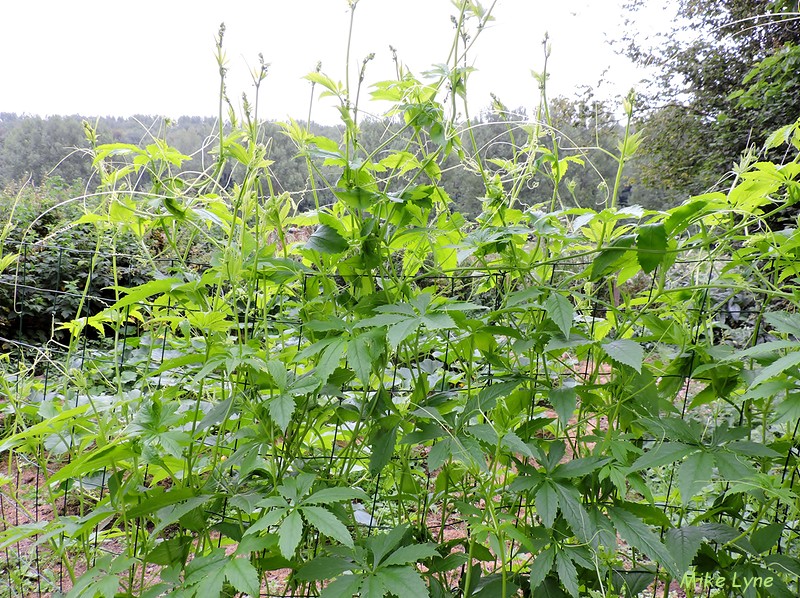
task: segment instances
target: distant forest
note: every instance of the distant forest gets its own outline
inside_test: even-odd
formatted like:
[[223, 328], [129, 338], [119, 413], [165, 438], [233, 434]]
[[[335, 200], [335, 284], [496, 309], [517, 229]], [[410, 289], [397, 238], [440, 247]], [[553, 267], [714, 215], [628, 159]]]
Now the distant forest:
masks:
[[[7, 195], [24, 184], [39, 186], [54, 180], [92, 190], [94, 185], [84, 121], [96, 129], [99, 143], [147, 144], [155, 138], [165, 139], [167, 143], [193, 158], [183, 166], [183, 171], [201, 171], [213, 164], [218, 122], [214, 118], [186, 116], [174, 119], [141, 115], [127, 118], [109, 117], [53, 116], [46, 118], [0, 112], [0, 187]], [[589, 99], [557, 98], [550, 103], [551, 128], [543, 126], [541, 144], [551, 146], [556, 142], [563, 157], [572, 156], [580, 159], [571, 162], [560, 193], [565, 207], [597, 207], [604, 204], [617, 171], [617, 162], [603, 150], [614, 152], [624, 130], [609, 105]], [[467, 155], [479, 151], [484, 163], [501, 172], [500, 161], [511, 158], [514, 146], [520, 146], [531, 132], [532, 119], [524, 109], [512, 110], [485, 110], [462, 129], [463, 147]], [[290, 192], [301, 209], [311, 207], [306, 161], [296, 157], [297, 149], [278, 122], [264, 122], [261, 131], [268, 145], [273, 189], [277, 192]], [[453, 201], [453, 209], [469, 217], [477, 217], [486, 191], [479, 173], [464, 167], [465, 162], [453, 156], [443, 167], [441, 183]], [[637, 176], [637, 163], [626, 166], [621, 201], [659, 209], [680, 203], [686, 197], [677, 195], [670, 197], [642, 183]], [[360, 141], [364, 147], [376, 148], [402, 127], [398, 121], [367, 119], [360, 123]], [[530, 185], [520, 195], [527, 206], [549, 201], [552, 196], [552, 184], [544, 178], [540, 183]], [[338, 128], [312, 122], [308, 128], [312, 134], [337, 138]], [[386, 152], [403, 148], [407, 141], [400, 135], [385, 147]], [[229, 172], [224, 179], [229, 185], [237, 182], [238, 172]]]

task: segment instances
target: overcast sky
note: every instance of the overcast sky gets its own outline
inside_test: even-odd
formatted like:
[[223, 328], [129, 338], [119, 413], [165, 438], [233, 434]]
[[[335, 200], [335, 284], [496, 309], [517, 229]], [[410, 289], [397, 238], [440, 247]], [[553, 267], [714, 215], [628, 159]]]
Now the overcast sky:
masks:
[[[214, 39], [221, 21], [226, 23], [225, 43], [229, 73], [229, 96], [238, 107], [242, 92], [251, 92], [250, 70], [258, 65], [258, 52], [272, 65], [263, 87], [260, 115], [271, 119], [306, 118], [310, 84], [301, 78], [321, 60], [323, 71], [334, 79], [343, 80], [349, 16], [347, 0], [139, 0], [125, 3], [94, 0], [8, 1], [3, 8], [3, 32], [0, 36], [0, 112], [47, 115], [56, 114], [107, 115], [157, 114], [169, 116], [217, 114], [218, 75], [214, 57]], [[534, 108], [538, 100], [537, 86], [529, 72], [543, 67], [542, 38], [547, 31], [552, 43], [550, 94], [572, 95], [579, 85], [595, 85], [608, 68], [600, 91], [603, 96], [623, 95], [642, 76], [614, 53], [607, 40], [618, 36], [623, 19], [620, 0], [497, 0], [494, 19], [473, 48], [470, 62], [479, 70], [470, 77], [470, 104], [474, 113], [489, 104], [489, 91], [495, 92], [508, 106]], [[367, 53], [376, 53], [367, 71], [367, 83], [391, 78], [394, 72], [389, 45], [396, 47], [399, 58], [415, 75], [446, 59], [454, 30], [449, 16], [457, 12], [449, 0], [360, 0], [356, 9], [351, 61], [354, 73]], [[330, 123], [337, 118], [331, 100], [316, 105], [311, 118]], [[364, 106], [377, 113], [382, 105]]]

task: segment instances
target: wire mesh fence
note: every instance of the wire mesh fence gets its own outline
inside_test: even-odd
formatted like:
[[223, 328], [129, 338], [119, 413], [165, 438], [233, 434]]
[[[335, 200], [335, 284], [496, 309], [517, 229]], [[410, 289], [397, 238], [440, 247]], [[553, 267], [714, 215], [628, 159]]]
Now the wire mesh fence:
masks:
[[[368, 536], [391, 529], [393, 521], [406, 523], [424, 539], [458, 542], [472, 534], [468, 517], [438, 505], [458, 500], [460, 490], [431, 465], [430, 448], [424, 435], [400, 440], [404, 457], [392, 455], [381, 468], [374, 467], [375, 439], [359, 438], [358, 405], [408, 405], [423, 388], [428, 406], [442, 405], [459, 393], [475, 396], [494, 388], [510, 394], [524, 387], [532, 404], [530, 434], [564, 442], [566, 461], [587, 455], [610, 425], [587, 407], [581, 421], [572, 415], [567, 425], [547, 426], [559, 418], [546, 390], [581, 385], [590, 389], [579, 401], [591, 396], [591, 388], [614, 382], [592, 350], [576, 359], [577, 340], [566, 338], [556, 358], [545, 358], [535, 339], [526, 338], [519, 319], [540, 316], [544, 308], [527, 304], [523, 312], [499, 309], [512, 297], [521, 306], [533, 295], [505, 272], [476, 270], [422, 275], [398, 282], [498, 311], [491, 339], [477, 336], [471, 341], [492, 343], [492, 352], [506, 358], [481, 364], [481, 376], [471, 378], [464, 362], [465, 337], [445, 328], [437, 331], [436, 345], [388, 362], [381, 383], [368, 388], [331, 365], [331, 380], [318, 392], [318, 406], [335, 415], [289, 451], [290, 438], [247, 454], [242, 447], [254, 439], [237, 433], [244, 412], [233, 404], [249, 405], [258, 418], [269, 419], [264, 392], [251, 378], [220, 375], [237, 367], [218, 359], [218, 367], [195, 369], [192, 376], [179, 374], [180, 368], [214, 361], [207, 345], [186, 343], [179, 333], [185, 327], [214, 326], [213, 316], [201, 307], [181, 310], [178, 320], [170, 300], [144, 298], [126, 303], [121, 320], [91, 325], [91, 317], [120, 301], [104, 266], [124, 263], [124, 281], [146, 281], [151, 267], [133, 256], [22, 244], [16, 269], [0, 278], [0, 296], [7, 305], [0, 338], [5, 356], [5, 380], [0, 402], [4, 438], [32, 429], [31, 442], [4, 447], [0, 512], [2, 596], [53, 596], [69, 592], [85, 572], [105, 562], [105, 556], [129, 555], [127, 590], [134, 595], [170, 572], [171, 552], [188, 554], [191, 543], [204, 542], [234, 551], [243, 512], [256, 509], [247, 493], [268, 471], [311, 470], [321, 479], [350, 477], [369, 490], [369, 500], [351, 502], [358, 534]], [[672, 270], [705, 279], [703, 289], [687, 298], [679, 325], [691, 340], [680, 370], [664, 370], [656, 383], [674, 398], [671, 407], [687, 421], [701, 413], [721, 427], [742, 426], [752, 415], [747, 405], [718, 402], [715, 372], [701, 367], [693, 347], [710, 334], [713, 346], [727, 345], [742, 349], [769, 340], [762, 318], [768, 297], [713, 286], [723, 261], [702, 257], [677, 261]], [[301, 298], [348, 303], [348, 280], [321, 281], [315, 273], [304, 273], [288, 284], [229, 306], [239, 327], [230, 333], [241, 338], [237, 364], [246, 363], [252, 347], [294, 347], [299, 354], [321, 339], [306, 327]], [[118, 499], [134, 454], [103, 425], [129, 430], [137, 426], [139, 442], [153, 442], [136, 457], [143, 472], [138, 484], [144, 502], [169, 493], [170, 477], [154, 473], [177, 463], [186, 450], [214, 456], [192, 461], [225, 499], [193, 502], [190, 493], [181, 498], [200, 509], [208, 532], [201, 538], [160, 528], [133, 505], [122, 522], [108, 504]], [[663, 515], [662, 536], [669, 522], [688, 517], [714, 524], [732, 517], [753, 527], [775, 523], [776, 552], [798, 549], [800, 530], [789, 504], [765, 514], [727, 493], [724, 472], [705, 493], [718, 498], [702, 505], [677, 498], [678, 461], [663, 466], [661, 484], [652, 502]], [[320, 587], [296, 582], [284, 563], [276, 562], [262, 580], [261, 596], [314, 596]], [[795, 488], [798, 474], [798, 422], [783, 443], [782, 470], [770, 472], [784, 488]], [[609, 301], [616, 301], [612, 291], [608, 297], [573, 297], [576, 320], [601, 327]], [[144, 414], [138, 402], [145, 393], [184, 397], [176, 413]], [[98, 450], [97, 441], [109, 442], [104, 455], [121, 466], [70, 469], [82, 451]], [[536, 517], [536, 505], [498, 498], [496, 507], [520, 523]], [[645, 581], [637, 587], [657, 587], [658, 568], [637, 566], [635, 561], [619, 566], [629, 580], [639, 574]], [[573, 276], [588, 264], [567, 258], [552, 268], [550, 285]], [[646, 311], [656, 275], [636, 279], [642, 301], [625, 309]], [[139, 548], [155, 531], [163, 534], [162, 551], [144, 560]], [[148, 416], [182, 423], [147, 437]], [[101, 432], [70, 423], [70, 417], [93, 412]], [[195, 448], [180, 448], [173, 432], [199, 439]], [[651, 356], [671, 345], [666, 331], [662, 342], [649, 341]], [[673, 433], [667, 426], [662, 437], [641, 437], [641, 450]], [[75, 330], [60, 324], [70, 319], [84, 322], [75, 343]], [[187, 508], [181, 526], [191, 530], [194, 509]], [[194, 408], [189, 430], [179, 414]], [[488, 558], [481, 567], [491, 572], [499, 563]], [[41, 433], [53, 421], [63, 423], [49, 434]], [[172, 263], [166, 260], [156, 268], [169, 273]], [[456, 594], [464, 565], [452, 581]], [[320, 534], [307, 550], [316, 555]], [[48, 264], [48, 277], [41, 276], [43, 260]], [[196, 473], [176, 471], [176, 479]], [[264, 277], [257, 285], [275, 285]], [[164, 324], [152, 326], [154, 314]], [[65, 537], [81, 539], [68, 546]], [[201, 274], [204, 264], [192, 265]]]

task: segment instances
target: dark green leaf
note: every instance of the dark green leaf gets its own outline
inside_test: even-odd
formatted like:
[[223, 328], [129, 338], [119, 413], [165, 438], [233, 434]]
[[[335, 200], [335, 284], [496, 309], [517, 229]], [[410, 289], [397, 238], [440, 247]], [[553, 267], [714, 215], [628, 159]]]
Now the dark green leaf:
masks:
[[360, 500], [364, 501], [368, 499], [367, 495], [361, 490], [355, 488], [343, 487], [333, 487], [329, 488], [324, 488], [317, 491], [307, 498], [303, 500], [303, 505], [331, 504], [332, 503], [353, 500]]
[[658, 467], [683, 459], [687, 455], [697, 450], [697, 448], [689, 445], [675, 442], [662, 442], [638, 458], [630, 467], [631, 472]]
[[394, 426], [389, 430], [385, 430], [381, 427], [377, 425], [370, 447], [371, 451], [369, 465], [370, 472], [374, 475], [378, 475], [390, 461], [395, 451], [397, 436], [398, 426]]
[[353, 540], [346, 526], [334, 515], [323, 507], [309, 506], [302, 506], [300, 509], [304, 518], [314, 527], [324, 535], [337, 541], [349, 547], [353, 548]]
[[687, 505], [697, 493], [710, 483], [711, 479], [714, 462], [714, 456], [710, 453], [706, 451], [699, 451], [690, 455], [680, 467], [678, 474], [678, 487], [680, 491], [683, 505]]
[[574, 386], [563, 386], [565, 387], [549, 389], [548, 397], [560, 421], [563, 425], [567, 424], [574, 413], [577, 405], [577, 392]]
[[317, 557], [303, 565], [295, 574], [295, 578], [302, 581], [318, 581], [331, 579], [345, 572], [354, 568], [353, 563], [345, 558], [323, 556], [325, 557]]
[[630, 545], [643, 553], [665, 568], [673, 577], [679, 577], [679, 571], [673, 558], [654, 532], [640, 520], [624, 509], [617, 507], [608, 507], [609, 517], [613, 523], [622, 539]]
[[258, 572], [247, 557], [237, 557], [228, 561], [225, 567], [225, 573], [226, 577], [231, 584], [238, 591], [251, 596], [256, 597], [260, 595], [260, 581]]
[[360, 576], [349, 574], [345, 574], [335, 580], [324, 588], [320, 594], [320, 598], [352, 598], [357, 593], [363, 578]]
[[544, 304], [545, 310], [548, 316], [556, 325], [563, 334], [565, 338], [568, 338], [572, 325], [574, 317], [574, 309], [572, 303], [565, 297], [559, 293], [553, 292], [547, 299]]
[[589, 542], [594, 532], [589, 516], [585, 509], [580, 501], [580, 494], [575, 486], [568, 486], [562, 483], [559, 483], [554, 485], [559, 498], [559, 504], [564, 517], [571, 527], [574, 534], [583, 542]]
[[593, 260], [591, 268], [591, 277], [594, 281], [612, 270], [613, 266], [624, 256], [634, 243], [634, 235], [625, 235], [613, 241], [610, 246], [601, 250]]
[[704, 539], [704, 534], [702, 529], [692, 526], [682, 526], [684, 527], [670, 529], [666, 531], [664, 539], [666, 547], [674, 558], [678, 569], [681, 575], [689, 569]]
[[555, 553], [554, 547], [552, 545], [536, 556], [531, 566], [530, 573], [530, 587], [534, 589], [538, 587], [543, 582], [545, 578], [550, 572], [554, 563]]
[[320, 225], [308, 240], [305, 245], [305, 249], [310, 249], [325, 254], [335, 254], [342, 253], [347, 250], [349, 246], [347, 240], [342, 237], [336, 230], [326, 225]]
[[550, 481], [545, 481], [540, 487], [536, 493], [535, 497], [535, 502], [536, 510], [545, 526], [550, 528], [552, 527], [557, 513], [558, 505], [558, 496]]
[[434, 558], [440, 556], [436, 549], [437, 545], [432, 543], [426, 543], [424, 544], [418, 544], [403, 546], [399, 548], [388, 556], [381, 566], [404, 565], [417, 562], [429, 558]]
[[579, 590], [577, 569], [567, 554], [563, 551], [558, 551], [555, 555], [555, 564], [557, 573], [562, 584], [573, 597], [578, 598], [579, 594]]
[[413, 598], [429, 598], [428, 590], [426, 585], [418, 573], [413, 569], [409, 567], [387, 567], [379, 570], [378, 574], [381, 578], [382, 584], [393, 593], [400, 594], [404, 597]]
[[667, 247], [667, 234], [663, 223], [651, 224], [641, 226], [638, 231], [637, 240], [637, 258], [640, 265], [645, 273], [649, 273], [655, 270], [663, 261]]
[[291, 559], [302, 537], [303, 527], [303, 523], [300, 514], [296, 511], [292, 511], [283, 521], [278, 530], [280, 552], [286, 559]]
[[783, 523], [772, 523], [761, 527], [752, 533], [750, 540], [752, 545], [759, 554], [768, 552], [775, 547], [780, 539], [785, 527]]

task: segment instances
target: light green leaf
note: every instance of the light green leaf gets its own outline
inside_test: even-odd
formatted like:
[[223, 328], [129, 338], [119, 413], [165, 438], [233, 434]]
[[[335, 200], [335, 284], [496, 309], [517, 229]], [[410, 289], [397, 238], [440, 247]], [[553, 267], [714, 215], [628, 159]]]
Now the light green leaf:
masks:
[[601, 344], [603, 349], [611, 359], [619, 363], [630, 366], [640, 374], [644, 357], [644, 352], [642, 346], [638, 343], [634, 341], [625, 339], [621, 339]]
[[295, 551], [301, 540], [303, 531], [303, 523], [300, 514], [295, 510], [290, 513], [283, 521], [278, 530], [280, 552], [285, 558], [290, 559], [294, 556]]
[[613, 266], [623, 257], [633, 244], [634, 240], [633, 235], [625, 235], [614, 240], [609, 247], [605, 248], [599, 252], [592, 262], [591, 273], [591, 277], [594, 281], [612, 270]]
[[388, 331], [387, 338], [392, 348], [396, 349], [402, 341], [406, 339], [411, 334], [416, 331], [420, 324], [420, 320], [416, 318], [407, 318], [391, 326]]
[[559, 293], [552, 292], [543, 305], [548, 316], [556, 325], [563, 334], [565, 338], [568, 338], [573, 323], [574, 315], [574, 309], [572, 303], [565, 297]]
[[782, 423], [788, 421], [794, 421], [800, 418], [800, 394], [793, 394], [779, 404], [775, 410], [776, 418], [773, 423], [776, 424]]
[[236, 590], [254, 597], [260, 596], [260, 583], [259, 574], [248, 558], [242, 557], [238, 557], [230, 560], [225, 567], [225, 573], [226, 577]]
[[335, 515], [321, 507], [311, 506], [302, 506], [300, 509], [305, 519], [314, 527], [324, 535], [337, 541], [342, 544], [352, 548], [353, 546], [353, 540], [348, 530]]

